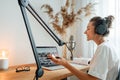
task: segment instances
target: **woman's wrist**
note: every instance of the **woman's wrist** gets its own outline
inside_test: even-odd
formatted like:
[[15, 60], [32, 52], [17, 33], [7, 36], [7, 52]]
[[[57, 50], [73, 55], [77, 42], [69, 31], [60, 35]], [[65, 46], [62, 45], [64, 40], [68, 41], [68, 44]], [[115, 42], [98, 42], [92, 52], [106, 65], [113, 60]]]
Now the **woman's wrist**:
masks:
[[64, 67], [68, 67], [70, 65], [68, 61], [65, 61], [63, 64]]

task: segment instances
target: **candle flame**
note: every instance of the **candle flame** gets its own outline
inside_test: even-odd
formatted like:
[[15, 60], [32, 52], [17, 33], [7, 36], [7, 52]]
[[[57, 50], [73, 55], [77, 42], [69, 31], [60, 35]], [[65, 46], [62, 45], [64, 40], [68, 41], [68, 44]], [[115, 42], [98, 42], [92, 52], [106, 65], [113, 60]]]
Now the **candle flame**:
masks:
[[2, 51], [2, 57], [6, 57], [6, 52], [4, 51]]
[[3, 58], [7, 58], [8, 56], [7, 57], [8, 51], [3, 49], [1, 50], [0, 51], [0, 57]]

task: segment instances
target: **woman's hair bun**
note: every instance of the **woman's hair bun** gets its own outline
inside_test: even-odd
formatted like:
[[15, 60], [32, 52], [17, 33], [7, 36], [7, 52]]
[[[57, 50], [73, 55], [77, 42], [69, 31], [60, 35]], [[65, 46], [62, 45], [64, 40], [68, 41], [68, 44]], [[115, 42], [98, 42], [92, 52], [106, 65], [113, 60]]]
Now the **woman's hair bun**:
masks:
[[105, 21], [108, 28], [110, 28], [114, 19], [114, 16], [110, 15], [107, 17], [105, 17]]

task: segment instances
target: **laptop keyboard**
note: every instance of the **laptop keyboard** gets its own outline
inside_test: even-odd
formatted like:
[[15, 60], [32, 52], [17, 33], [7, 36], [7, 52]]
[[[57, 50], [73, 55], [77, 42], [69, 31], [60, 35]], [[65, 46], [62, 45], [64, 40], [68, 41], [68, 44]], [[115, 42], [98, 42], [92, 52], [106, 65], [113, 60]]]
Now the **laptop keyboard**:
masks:
[[45, 65], [42, 66], [47, 67], [58, 66], [58, 64], [49, 64]]

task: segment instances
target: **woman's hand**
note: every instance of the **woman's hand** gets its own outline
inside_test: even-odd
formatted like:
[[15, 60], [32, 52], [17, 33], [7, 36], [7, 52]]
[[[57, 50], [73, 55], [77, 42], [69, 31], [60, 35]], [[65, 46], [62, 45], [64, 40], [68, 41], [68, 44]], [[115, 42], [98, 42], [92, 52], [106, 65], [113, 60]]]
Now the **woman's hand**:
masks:
[[58, 57], [56, 57], [52, 54], [50, 54], [47, 56], [49, 60], [50, 58], [54, 63], [59, 64], [65, 66], [65, 65], [67, 62], [64, 58]]

